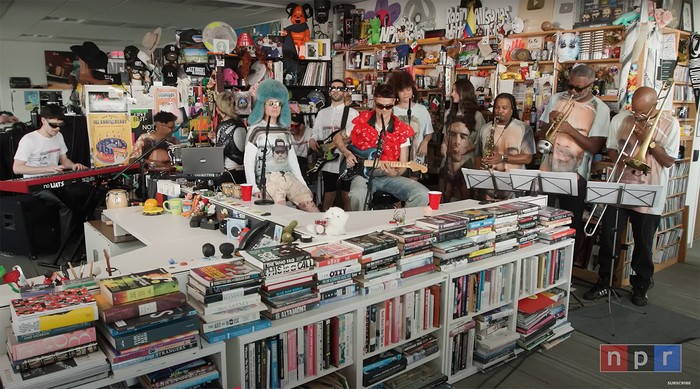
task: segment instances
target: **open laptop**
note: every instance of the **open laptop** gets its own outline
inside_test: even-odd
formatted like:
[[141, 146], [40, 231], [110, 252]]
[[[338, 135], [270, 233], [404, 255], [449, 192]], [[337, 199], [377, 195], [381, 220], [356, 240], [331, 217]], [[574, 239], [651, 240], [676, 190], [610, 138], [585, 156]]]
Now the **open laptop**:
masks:
[[216, 177], [225, 171], [224, 162], [224, 147], [190, 147], [188, 148], [182, 148], [181, 152], [183, 171], [183, 175], [198, 176], [207, 176]]

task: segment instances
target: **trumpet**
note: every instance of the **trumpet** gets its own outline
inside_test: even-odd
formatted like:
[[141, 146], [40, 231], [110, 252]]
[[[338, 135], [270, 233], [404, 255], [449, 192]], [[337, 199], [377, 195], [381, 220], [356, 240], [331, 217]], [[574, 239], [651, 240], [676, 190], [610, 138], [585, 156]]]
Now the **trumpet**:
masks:
[[[623, 176], [625, 166], [630, 168], [634, 171], [642, 171], [645, 175], [652, 169], [645, 161], [649, 146], [654, 136], [661, 112], [656, 115], [652, 126], [643, 140], [641, 145], [638, 149], [639, 139], [635, 140], [632, 150], [628, 155], [625, 151], [637, 126], [637, 121], [635, 121], [619, 153], [607, 182], [619, 183]], [[601, 221], [608, 207], [608, 204], [603, 205], [602, 211], [594, 225], [592, 220], [595, 216], [597, 209], [600, 204], [595, 204], [584, 226], [584, 234], [588, 237], [594, 236]], [[672, 79], [665, 81], [657, 97], [664, 91], [667, 91], [660, 106], [664, 106], [669, 95], [674, 82]], [[648, 117], [644, 124], [646, 128], [652, 117]], [[622, 166], [622, 170], [615, 180], [619, 166]], [[655, 107], [651, 107], [647, 115], [651, 115]], [[624, 167], [621, 163], [622, 159], [630, 155], [632, 156], [624, 160]]]
[[568, 118], [573, 110], [575, 103], [572, 101], [573, 97], [571, 94], [569, 98], [565, 103], [565, 107], [561, 114], [554, 120], [546, 134], [544, 139], [540, 139], [537, 144], [537, 151], [543, 154], [548, 154], [552, 152], [554, 143], [560, 127]]
[[493, 122], [488, 139], [484, 148], [484, 155], [482, 159], [481, 166], [482, 170], [487, 170], [492, 167], [484, 161], [485, 158], [492, 157], [494, 153], [495, 143], [494, 139], [495, 135], [496, 124], [499, 119], [500, 121], [500, 116], [496, 115], [493, 120]]

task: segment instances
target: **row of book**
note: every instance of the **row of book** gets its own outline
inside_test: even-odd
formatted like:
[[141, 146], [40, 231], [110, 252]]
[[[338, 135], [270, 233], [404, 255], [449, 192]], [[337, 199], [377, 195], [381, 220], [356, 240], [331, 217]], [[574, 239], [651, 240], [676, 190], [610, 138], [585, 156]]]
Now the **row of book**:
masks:
[[[426, 358], [439, 352], [438, 339], [430, 333], [407, 342], [399, 347], [385, 351], [367, 358], [363, 362], [363, 386], [370, 386], [395, 375], [400, 372], [411, 369], [412, 365]], [[393, 380], [394, 385], [402, 381], [400, 380]]]
[[521, 261], [520, 282], [520, 288], [519, 295], [530, 295], [534, 293], [539, 289], [546, 288], [559, 282], [566, 277], [566, 260], [564, 247], [558, 249], [549, 251], [538, 255], [525, 258]]
[[428, 287], [383, 301], [366, 307], [364, 328], [365, 336], [364, 352], [369, 353], [389, 347], [404, 340], [408, 340], [440, 328], [441, 285], [433, 285]]
[[211, 359], [203, 358], [197, 358], [197, 359], [179, 364], [144, 375], [138, 377], [139, 387], [146, 389], [203, 388], [212, 389], [222, 388], [219, 381], [220, 374], [215, 363]]
[[455, 290], [453, 304], [453, 320], [462, 317], [487, 309], [492, 306], [505, 304], [512, 300], [512, 288], [514, 272], [514, 263], [508, 263], [503, 265], [469, 274], [453, 278], [452, 282]]
[[353, 362], [353, 338], [354, 314], [348, 313], [285, 332], [275, 336], [244, 345], [244, 356], [243, 367], [245, 375], [245, 388], [256, 388], [267, 387], [271, 388], [294, 387], [294, 383], [309, 377], [321, 375], [325, 370], [345, 366]]

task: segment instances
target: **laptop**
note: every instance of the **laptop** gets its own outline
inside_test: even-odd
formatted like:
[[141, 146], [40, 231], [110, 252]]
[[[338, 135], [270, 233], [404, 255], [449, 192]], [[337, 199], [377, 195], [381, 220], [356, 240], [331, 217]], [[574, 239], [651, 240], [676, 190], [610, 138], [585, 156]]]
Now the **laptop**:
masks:
[[200, 176], [218, 176], [225, 171], [224, 162], [224, 147], [189, 147], [181, 149], [181, 153], [183, 170], [183, 175]]

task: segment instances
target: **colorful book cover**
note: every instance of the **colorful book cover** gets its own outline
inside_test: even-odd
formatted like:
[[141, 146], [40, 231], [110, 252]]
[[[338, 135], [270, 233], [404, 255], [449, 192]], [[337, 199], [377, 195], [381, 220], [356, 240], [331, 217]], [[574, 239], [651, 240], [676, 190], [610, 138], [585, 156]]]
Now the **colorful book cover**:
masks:
[[521, 201], [517, 201], [515, 202], [509, 203], [501, 205], [503, 207], [515, 210], [520, 214], [523, 214], [531, 212], [536, 212], [540, 209], [539, 205], [527, 202]]
[[91, 322], [98, 319], [98, 310], [96, 305], [90, 305], [76, 308], [70, 311], [51, 314], [47, 314], [43, 316], [33, 317], [23, 320], [12, 320], [12, 326], [16, 336], [25, 335], [51, 330], [82, 323]]
[[99, 167], [122, 164], [127, 161], [132, 150], [132, 137], [131, 120], [126, 112], [116, 112], [112, 113], [88, 113], [88, 125], [92, 163], [94, 167]]
[[178, 282], [172, 275], [163, 268], [105, 279], [100, 279], [100, 286], [101, 294], [113, 305], [128, 303], [154, 297], [179, 291]]
[[356, 237], [345, 239], [343, 243], [352, 247], [361, 249], [364, 255], [365, 255], [388, 249], [392, 247], [396, 247], [396, 239], [388, 236], [380, 232], [373, 232], [368, 234], [362, 235]]
[[125, 320], [119, 320], [106, 326], [111, 336], [118, 336], [138, 331], [157, 326], [161, 326], [173, 321], [179, 320], [191, 316], [197, 315], [197, 311], [192, 307], [185, 305], [152, 313], [149, 315], [141, 316]]
[[275, 266], [285, 265], [306, 259], [311, 259], [310, 254], [297, 246], [293, 244], [284, 244], [280, 245], [263, 247], [241, 252], [246, 260], [264, 271]]
[[255, 278], [259, 278], [261, 275], [260, 270], [242, 260], [238, 260], [225, 263], [214, 264], [192, 269], [190, 271], [190, 276], [195, 279], [203, 285], [210, 287], [221, 285], [229, 284]]
[[89, 305], [95, 305], [95, 297], [85, 288], [54, 292], [36, 296], [18, 298], [11, 301], [11, 315], [13, 320], [22, 320], [52, 314], [66, 312]]
[[153, 121], [153, 111], [147, 108], [143, 109], [132, 108], [129, 112], [130, 116], [130, 123], [132, 131], [132, 137], [133, 139], [132, 144], [142, 134], [155, 129], [155, 125]]
[[6, 333], [8, 334], [7, 349], [11, 360], [15, 362], [77, 346], [96, 341], [96, 331], [94, 327], [91, 327], [32, 341], [20, 343], [10, 330], [8, 326]]
[[329, 243], [307, 249], [313, 260], [316, 262], [316, 266], [326, 266], [336, 264], [347, 261], [356, 260], [362, 257], [362, 250], [344, 244], [339, 242]]
[[433, 230], [422, 228], [418, 226], [414, 225], [406, 225], [404, 226], [396, 227], [392, 229], [383, 231], [383, 233], [395, 239], [399, 242], [403, 243], [407, 243], [415, 241], [427, 239], [431, 238], [435, 236], [435, 232]]
[[491, 213], [486, 210], [482, 209], [469, 209], [453, 212], [451, 214], [465, 219], [469, 222], [479, 221], [492, 217]]
[[117, 305], [112, 305], [105, 296], [98, 294], [95, 297], [99, 310], [100, 319], [106, 323], [112, 323], [121, 320], [126, 320], [174, 308], [185, 305], [187, 301], [187, 297], [183, 292], [179, 292], [159, 296], [154, 298], [140, 300], [132, 303]]
[[463, 218], [453, 215], [449, 214], [439, 215], [426, 217], [422, 218], [416, 220], [416, 225], [420, 227], [432, 229], [440, 231], [453, 228], [457, 228], [462, 226], [466, 226], [467, 220]]

